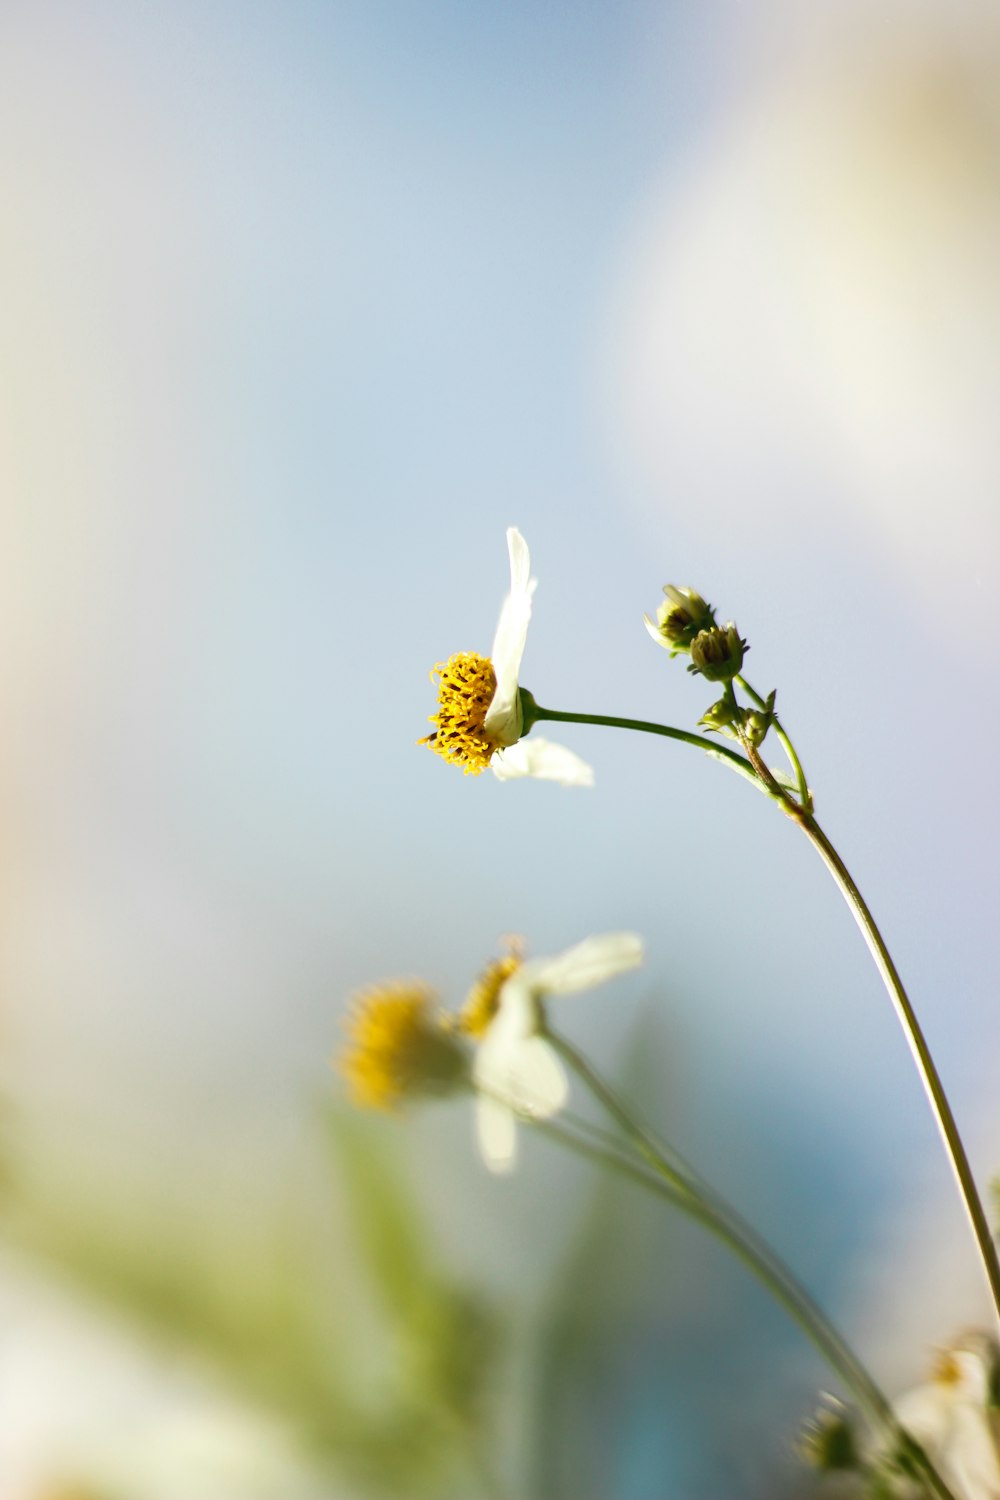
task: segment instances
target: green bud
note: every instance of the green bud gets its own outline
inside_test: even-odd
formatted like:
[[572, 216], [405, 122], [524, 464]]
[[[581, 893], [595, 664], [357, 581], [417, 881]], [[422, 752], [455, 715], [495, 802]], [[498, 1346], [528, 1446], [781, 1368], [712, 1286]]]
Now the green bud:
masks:
[[774, 705], [776, 693], [771, 691], [762, 709], [744, 710], [742, 727], [744, 734], [751, 744], [757, 747], [762, 743], [774, 721]]
[[745, 736], [754, 747], [758, 747], [763, 742], [771, 723], [770, 717], [759, 711], [755, 710], [744, 713], [743, 728]]
[[722, 698], [712, 705], [698, 721], [699, 726], [708, 731], [718, 732], [726, 734], [731, 738], [737, 738], [732, 732], [732, 726], [742, 723], [746, 713], [732, 701]]
[[852, 1424], [848, 1416], [843, 1411], [824, 1408], [819, 1411], [801, 1435], [799, 1446], [802, 1457], [813, 1466], [823, 1472], [858, 1470], [862, 1466]]
[[648, 616], [644, 617], [649, 633], [673, 655], [689, 650], [692, 642], [699, 632], [715, 625], [714, 612], [698, 592], [690, 588], [665, 585], [663, 590], [666, 598], [657, 610], [655, 624]]
[[740, 637], [734, 623], [730, 622], [722, 627], [715, 626], [698, 632], [690, 646], [691, 661], [688, 670], [703, 675], [710, 681], [729, 681], [740, 672], [747, 647], [746, 641]]

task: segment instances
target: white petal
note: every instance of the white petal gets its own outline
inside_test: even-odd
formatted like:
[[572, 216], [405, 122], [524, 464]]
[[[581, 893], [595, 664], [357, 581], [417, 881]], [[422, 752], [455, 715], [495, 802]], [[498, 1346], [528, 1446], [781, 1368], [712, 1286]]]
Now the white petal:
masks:
[[551, 1044], [539, 1035], [526, 1040], [519, 1048], [514, 1062], [512, 1078], [514, 1099], [519, 1111], [535, 1118], [545, 1119], [558, 1112], [566, 1103], [569, 1092], [568, 1080], [563, 1065]]
[[510, 527], [506, 532], [511, 574], [511, 592], [522, 592], [534, 586], [530, 577], [530, 554], [526, 542], [518, 528]]
[[508, 981], [501, 990], [497, 1012], [474, 1055], [472, 1067], [473, 1080], [475, 1087], [512, 1105], [515, 1086], [511, 1079], [516, 1078], [518, 1056], [521, 1049], [533, 1037], [538, 1025], [538, 1004], [531, 992], [522, 986], [515, 987]]
[[485, 1096], [527, 1117], [546, 1118], [562, 1108], [568, 1096], [568, 1081], [562, 1064], [552, 1045], [539, 1035], [501, 1039], [499, 1017], [481, 1044], [474, 1061], [474, 1081]]
[[515, 744], [521, 733], [521, 717], [518, 696], [518, 679], [531, 613], [531, 604], [536, 582], [529, 577], [530, 556], [524, 539], [516, 528], [508, 528], [507, 536], [512, 586], [503, 603], [492, 649], [491, 658], [497, 680], [497, 687], [484, 721], [484, 728], [489, 738], [502, 745]]
[[506, 1174], [513, 1170], [516, 1158], [516, 1131], [514, 1115], [508, 1106], [485, 1094], [480, 1094], [477, 1100], [477, 1136], [481, 1156], [488, 1169], [496, 1174]]
[[937, 1457], [944, 1479], [956, 1492], [969, 1500], [1000, 1500], [1000, 1460], [997, 1452], [995, 1435], [990, 1426], [990, 1414], [986, 1408], [961, 1402], [956, 1405], [950, 1431]]
[[672, 650], [672, 644], [661, 633], [658, 627], [648, 614], [644, 614], [643, 618], [646, 628], [653, 639], [660, 646], [668, 650]]
[[955, 1386], [944, 1382], [931, 1381], [905, 1394], [894, 1403], [894, 1412], [901, 1425], [933, 1455], [940, 1452], [948, 1431], [956, 1398]]
[[538, 1002], [531, 988], [519, 983], [521, 970], [517, 970], [502, 986], [499, 994], [497, 1011], [475, 1055], [474, 1076], [478, 1076], [476, 1069], [482, 1066], [482, 1057], [488, 1058], [495, 1053], [500, 1055], [537, 1033], [540, 1018]]
[[590, 988], [641, 963], [644, 955], [644, 943], [638, 935], [630, 932], [613, 932], [589, 938], [556, 957], [531, 960], [522, 966], [503, 989], [523, 985], [539, 995], [572, 993]]
[[594, 779], [593, 769], [572, 751], [543, 738], [531, 736], [494, 754], [489, 764], [494, 773], [501, 780], [529, 777], [556, 782], [564, 786], [592, 786]]

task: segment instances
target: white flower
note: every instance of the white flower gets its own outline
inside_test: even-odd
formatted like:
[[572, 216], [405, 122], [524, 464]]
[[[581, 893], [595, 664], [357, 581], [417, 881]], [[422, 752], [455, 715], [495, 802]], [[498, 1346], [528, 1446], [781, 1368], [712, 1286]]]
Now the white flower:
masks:
[[477, 1103], [478, 1139], [484, 1162], [494, 1173], [511, 1171], [516, 1157], [516, 1116], [542, 1120], [555, 1114], [566, 1102], [569, 1081], [557, 1052], [543, 1034], [541, 1001], [547, 996], [584, 991], [640, 964], [643, 956], [643, 941], [634, 933], [614, 932], [589, 938], [558, 956], [526, 961], [507, 978], [499, 992], [496, 1013], [478, 1049], [473, 1064], [473, 1079], [480, 1093]]
[[523, 716], [519, 686], [519, 675], [537, 580], [531, 579], [528, 547], [518, 529], [511, 526], [506, 532], [512, 585], [503, 603], [490, 658], [461, 652], [433, 669], [439, 680], [439, 711], [430, 719], [437, 729], [424, 741], [447, 760], [461, 765], [466, 773], [479, 774], [488, 764], [502, 781], [527, 776], [568, 785], [593, 785], [593, 770], [573, 752], [540, 737], [522, 741]]
[[902, 1396], [894, 1405], [895, 1415], [906, 1430], [922, 1447], [958, 1500], [1000, 1500], [1000, 1411], [995, 1404], [995, 1385], [999, 1368], [997, 1345], [987, 1335], [973, 1333], [941, 1354], [933, 1380]]

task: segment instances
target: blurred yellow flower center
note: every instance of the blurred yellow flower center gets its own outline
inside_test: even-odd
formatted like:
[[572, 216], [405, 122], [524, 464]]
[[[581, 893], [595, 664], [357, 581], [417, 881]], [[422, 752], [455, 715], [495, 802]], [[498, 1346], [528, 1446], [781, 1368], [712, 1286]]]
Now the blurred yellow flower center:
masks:
[[433, 991], [423, 984], [402, 981], [373, 987], [357, 997], [354, 1010], [347, 1022], [348, 1044], [336, 1063], [347, 1082], [356, 1105], [391, 1110], [406, 1094], [413, 1092], [440, 1073], [443, 1054], [451, 1049], [432, 1008]]
[[497, 746], [486, 737], [484, 721], [496, 690], [496, 677], [491, 660], [473, 653], [459, 653], [433, 668], [430, 676], [438, 678], [438, 712], [429, 718], [436, 731], [418, 743], [430, 745], [434, 751], [450, 762], [461, 765], [465, 774], [478, 774], [484, 770]]
[[482, 1038], [497, 1012], [500, 992], [503, 985], [521, 966], [523, 959], [519, 951], [514, 951], [504, 957], [492, 961], [470, 989], [459, 1017], [459, 1030], [477, 1039]]
[[938, 1352], [932, 1368], [932, 1380], [937, 1383], [948, 1385], [957, 1384], [961, 1378], [961, 1369], [958, 1361], [951, 1350], [946, 1349]]

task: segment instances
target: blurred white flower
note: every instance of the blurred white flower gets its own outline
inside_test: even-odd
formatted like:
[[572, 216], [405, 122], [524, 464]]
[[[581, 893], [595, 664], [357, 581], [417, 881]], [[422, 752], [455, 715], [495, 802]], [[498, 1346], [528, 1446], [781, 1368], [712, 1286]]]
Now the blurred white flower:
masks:
[[477, 1103], [477, 1127], [480, 1151], [488, 1168], [496, 1173], [511, 1171], [516, 1158], [516, 1117], [545, 1120], [565, 1105], [569, 1084], [559, 1055], [544, 1035], [543, 998], [584, 991], [640, 964], [644, 953], [641, 937], [629, 932], [614, 932], [595, 936], [554, 957], [530, 960], [519, 965], [500, 987], [495, 1014], [473, 1059], [473, 1079], [480, 1093]]
[[572, 785], [592, 785], [593, 770], [570, 750], [541, 738], [520, 743], [524, 725], [518, 678], [531, 614], [531, 602], [537, 581], [530, 577], [530, 556], [525, 540], [516, 527], [506, 532], [512, 583], [501, 609], [490, 659], [471, 652], [459, 653], [433, 668], [438, 678], [438, 712], [430, 718], [436, 730], [423, 741], [449, 762], [461, 765], [465, 774], [478, 774], [489, 765], [500, 780], [530, 777]]
[[1000, 1500], [1000, 1411], [996, 1404], [1000, 1354], [994, 1341], [984, 1334], [972, 1333], [941, 1353], [932, 1380], [901, 1397], [894, 1405], [897, 1418], [909, 1434], [921, 1444], [958, 1500]]

